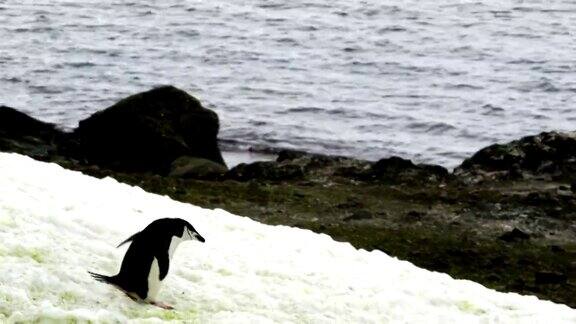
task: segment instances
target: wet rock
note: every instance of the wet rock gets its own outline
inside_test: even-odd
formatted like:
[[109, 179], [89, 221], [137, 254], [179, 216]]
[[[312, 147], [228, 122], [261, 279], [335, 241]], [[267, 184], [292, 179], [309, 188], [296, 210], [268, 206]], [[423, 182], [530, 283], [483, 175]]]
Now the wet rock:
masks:
[[117, 170], [135, 172], [151, 172], [159, 174], [167, 174], [173, 161], [183, 155], [201, 158], [225, 165], [217, 144], [217, 135], [219, 128], [217, 113], [203, 107], [199, 101], [185, 92], [171, 86], [165, 86], [128, 97], [80, 122], [79, 127], [73, 132], [80, 144], [80, 155], [91, 163], [105, 166]]
[[373, 179], [394, 182], [411, 182], [415, 183], [430, 182], [435, 182], [448, 179], [449, 175], [448, 170], [440, 166], [435, 165], [421, 164], [416, 165], [412, 161], [394, 156], [389, 158], [385, 158], [378, 161], [373, 165], [370, 174]]
[[65, 134], [55, 128], [53, 124], [42, 122], [10, 107], [0, 106], [0, 151], [20, 153], [39, 159], [47, 159], [58, 153], [58, 142], [64, 140]]
[[174, 177], [185, 178], [208, 179], [214, 179], [226, 173], [229, 170], [221, 164], [206, 159], [184, 156], [175, 160], [171, 165], [171, 170], [168, 176]]
[[576, 180], [576, 132], [563, 133], [557, 132], [544, 132], [538, 135], [530, 136], [505, 144], [494, 144], [479, 151], [455, 169], [454, 174], [462, 178], [505, 179], [519, 179], [536, 177], [550, 179]]
[[411, 169], [415, 169], [416, 165], [410, 160], [409, 160], [394, 156], [390, 157], [379, 160], [373, 167], [374, 172], [385, 173], [395, 171], [401, 171]]
[[373, 163], [369, 161], [365, 161], [341, 156], [333, 156], [309, 153], [300, 151], [286, 150], [278, 151], [278, 157], [276, 161], [280, 166], [288, 166], [297, 167], [301, 169], [306, 177], [321, 178], [340, 177], [357, 180], [365, 179], [367, 173], [370, 169]]
[[515, 227], [512, 231], [508, 232], [505, 233], [500, 236], [499, 239], [506, 242], [516, 242], [528, 240], [530, 239], [530, 235], [516, 228]]
[[240, 164], [233, 168], [226, 174], [226, 178], [242, 181], [255, 180], [269, 180], [278, 181], [298, 179], [304, 177], [304, 172], [300, 166], [291, 164], [285, 165], [270, 161], [263, 162], [256, 162], [249, 164]]
[[300, 158], [311, 155], [303, 151], [289, 150], [280, 150], [282, 151], [278, 152], [277, 162], [292, 161]]
[[567, 281], [567, 275], [563, 273], [559, 272], [552, 272], [543, 271], [539, 272], [535, 272], [535, 282], [537, 285], [552, 284], [565, 284]]

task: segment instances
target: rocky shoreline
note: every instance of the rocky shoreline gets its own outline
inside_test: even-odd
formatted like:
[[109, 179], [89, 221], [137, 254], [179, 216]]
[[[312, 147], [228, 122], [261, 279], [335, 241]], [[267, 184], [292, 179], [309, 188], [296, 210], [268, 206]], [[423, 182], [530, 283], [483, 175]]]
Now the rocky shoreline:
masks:
[[76, 131], [66, 133], [8, 107], [0, 107], [0, 151], [21, 153], [43, 161], [55, 162], [65, 167], [99, 177], [109, 176], [144, 189], [207, 208], [221, 208], [268, 224], [296, 226], [325, 234], [367, 250], [378, 249], [427, 269], [445, 272], [456, 278], [471, 279], [496, 290], [531, 294], [576, 308], [576, 137], [576, 133], [549, 132], [527, 137], [505, 144], [495, 144], [479, 151], [451, 172], [440, 166], [419, 164], [397, 157], [388, 157], [375, 162], [292, 151], [280, 151], [275, 161], [259, 161], [227, 169], [217, 143], [218, 117], [190, 95], [173, 87], [163, 87], [129, 97], [81, 122]]

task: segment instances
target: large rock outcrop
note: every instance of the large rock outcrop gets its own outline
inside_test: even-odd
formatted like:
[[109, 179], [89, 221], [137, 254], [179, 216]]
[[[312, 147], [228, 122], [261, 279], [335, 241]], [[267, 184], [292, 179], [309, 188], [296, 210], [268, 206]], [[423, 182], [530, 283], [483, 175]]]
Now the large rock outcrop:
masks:
[[54, 125], [40, 121], [12, 108], [4, 106], [0, 106], [0, 151], [10, 152], [14, 152], [27, 155], [38, 159], [45, 160], [57, 154], [58, 148], [57, 142], [61, 141], [64, 136], [62, 132], [55, 128]]
[[80, 155], [89, 163], [122, 171], [139, 172], [148, 171], [160, 174], [168, 174], [173, 161], [182, 156], [198, 157], [225, 165], [217, 143], [217, 136], [219, 129], [219, 121], [216, 113], [203, 107], [199, 101], [185, 92], [171, 86], [163, 86], [152, 90], [134, 95], [124, 99], [112, 106], [96, 113], [79, 123], [79, 127], [73, 133], [79, 143]]
[[454, 170], [455, 175], [472, 180], [505, 179], [537, 178], [576, 181], [576, 132], [561, 133], [557, 132], [544, 132], [534, 136], [529, 136], [504, 144], [495, 144], [482, 149], [466, 160]]

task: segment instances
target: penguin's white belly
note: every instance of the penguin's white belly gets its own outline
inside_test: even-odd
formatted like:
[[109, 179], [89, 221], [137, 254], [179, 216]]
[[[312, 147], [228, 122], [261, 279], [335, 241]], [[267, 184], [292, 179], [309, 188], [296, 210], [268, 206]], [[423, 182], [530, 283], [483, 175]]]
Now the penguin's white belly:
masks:
[[[158, 262], [156, 258], [154, 258], [151, 267], [148, 278], [148, 292], [146, 300], [151, 301], [155, 301], [157, 295], [159, 291], [162, 282], [160, 279], [160, 272]], [[176, 236], [174, 236], [171, 240], [168, 252], [168, 257], [169, 261], [171, 260], [176, 248], [184, 239]]]
[[154, 301], [159, 291], [162, 280], [161, 282], [160, 277], [160, 272], [158, 262], [156, 258], [154, 258], [151, 267], [148, 278], [148, 287], [147, 300]]

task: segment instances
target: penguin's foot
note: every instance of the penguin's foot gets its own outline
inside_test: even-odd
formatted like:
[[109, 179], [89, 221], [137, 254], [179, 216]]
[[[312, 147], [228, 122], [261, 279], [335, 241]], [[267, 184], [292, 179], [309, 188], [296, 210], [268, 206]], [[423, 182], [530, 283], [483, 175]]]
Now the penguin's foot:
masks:
[[134, 293], [131, 293], [124, 291], [127, 296], [131, 299], [136, 302], [140, 301], [139, 300], [138, 296]]
[[175, 308], [171, 306], [163, 303], [162, 302], [152, 301], [151, 300], [150, 304], [167, 310], [172, 310]]

